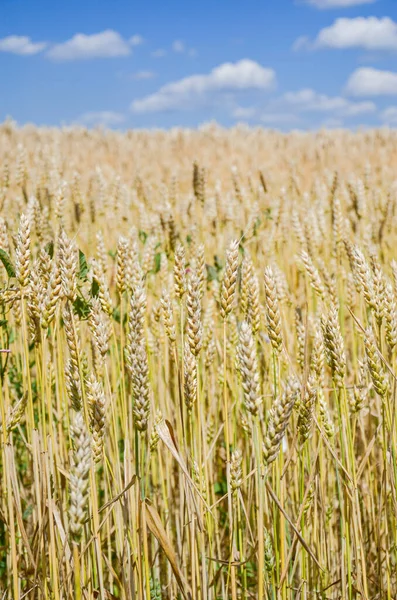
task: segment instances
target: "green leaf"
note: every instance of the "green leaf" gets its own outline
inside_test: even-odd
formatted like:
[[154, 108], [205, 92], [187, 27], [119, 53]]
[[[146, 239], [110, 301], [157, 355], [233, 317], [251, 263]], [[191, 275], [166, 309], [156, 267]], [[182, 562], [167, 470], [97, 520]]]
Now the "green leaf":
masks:
[[223, 270], [224, 266], [224, 265], [222, 261], [218, 255], [215, 255], [214, 258], [214, 265], [217, 271], [219, 272]]
[[91, 297], [95, 297], [95, 298], [99, 296], [99, 285], [98, 281], [94, 278], [93, 278], [90, 292], [91, 296]]
[[4, 319], [0, 320], [0, 327], [5, 328], [6, 328], [6, 327], [8, 323], [7, 319]]
[[50, 257], [52, 259], [54, 255], [54, 243], [55, 242], [51, 241], [46, 244], [44, 249]]
[[23, 519], [25, 520], [29, 518], [33, 511], [34, 506], [31, 504], [27, 506], [27, 507], [23, 513]]
[[139, 238], [142, 243], [145, 244], [146, 240], [148, 236], [148, 235], [145, 231], [141, 230], [140, 229], [138, 236], [139, 234]]
[[215, 280], [219, 280], [219, 276], [218, 278], [219, 271], [212, 265], [206, 264], [207, 276], [207, 282], [210, 282]]
[[82, 297], [78, 296], [74, 302], [73, 305], [75, 314], [77, 314], [78, 315], [80, 319], [84, 320], [88, 318], [90, 313], [90, 304]]
[[227, 493], [227, 484], [226, 479], [221, 479], [223, 480], [217, 481], [214, 484], [214, 491], [216, 495], [225, 495], [223, 494]]
[[87, 262], [85, 254], [79, 249], [79, 279], [86, 281], [89, 268]]
[[[120, 324], [121, 322], [121, 314], [120, 307], [118, 306], [113, 309], [112, 316], [113, 320]], [[123, 325], [127, 325], [126, 324], [128, 320], [128, 316], [124, 311], [123, 318]]]
[[161, 263], [161, 253], [156, 253], [154, 257], [154, 267], [151, 271], [151, 273], [156, 274], [160, 271]]
[[9, 278], [15, 277], [16, 276], [16, 272], [15, 267], [6, 251], [2, 249], [0, 249], [0, 259], [3, 264], [4, 268], [5, 268]]

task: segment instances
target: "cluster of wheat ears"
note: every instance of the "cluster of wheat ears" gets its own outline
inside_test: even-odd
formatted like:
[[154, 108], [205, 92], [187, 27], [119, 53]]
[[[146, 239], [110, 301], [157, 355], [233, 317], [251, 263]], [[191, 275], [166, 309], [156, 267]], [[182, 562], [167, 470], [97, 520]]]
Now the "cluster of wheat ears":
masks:
[[294, 133], [288, 134], [238, 128], [227, 131], [212, 125], [197, 130], [109, 132], [99, 130], [18, 128], [8, 121], [0, 127], [0, 599], [250, 599], [396, 599], [397, 579], [397, 435], [396, 412], [397, 340], [397, 195], [397, 134], [390, 131]]

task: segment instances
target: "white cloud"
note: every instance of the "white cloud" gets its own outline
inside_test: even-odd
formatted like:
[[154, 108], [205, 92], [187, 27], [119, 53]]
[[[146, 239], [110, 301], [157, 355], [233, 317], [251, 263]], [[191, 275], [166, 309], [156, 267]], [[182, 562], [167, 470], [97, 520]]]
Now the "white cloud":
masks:
[[46, 48], [47, 44], [46, 42], [32, 42], [30, 37], [24, 36], [19, 36], [13, 35], [0, 39], [0, 52], [6, 52], [21, 55], [33, 55], [38, 53], [42, 51]]
[[387, 108], [381, 113], [381, 117], [384, 122], [390, 125], [397, 125], [397, 106], [391, 106]]
[[157, 58], [162, 58], [166, 55], [166, 51], [163, 49], [157, 49], [151, 53], [152, 57]]
[[331, 97], [324, 94], [320, 94], [311, 89], [303, 89], [296, 92], [289, 92], [283, 95], [283, 99], [288, 105], [293, 106], [296, 110], [304, 112], [330, 112], [339, 116], [348, 117], [352, 117], [363, 114], [376, 112], [376, 105], [372, 102], [353, 102], [345, 98], [339, 96]]
[[198, 53], [196, 49], [192, 48], [188, 48], [184, 42], [180, 40], [175, 40], [172, 44], [172, 48], [173, 52], [181, 54], [187, 54], [189, 57], [194, 58], [198, 56]]
[[131, 51], [129, 44], [122, 38], [118, 32], [111, 30], [106, 30], [97, 34], [87, 35], [79, 33], [74, 35], [70, 40], [56, 45], [48, 51], [47, 56], [52, 59], [57, 60], [73, 60], [125, 56], [129, 55]]
[[185, 49], [185, 44], [180, 40], [175, 40], [172, 45], [172, 50], [177, 53], [184, 53], [186, 48]]
[[308, 36], [303, 35], [303, 36], [298, 37], [295, 41], [292, 47], [293, 51], [299, 51], [305, 49], [309, 49], [311, 48], [311, 44], [310, 40]]
[[261, 122], [267, 125], [273, 125], [297, 122], [299, 121], [299, 117], [295, 114], [287, 112], [280, 112], [272, 105], [265, 108], [236, 106], [231, 112], [231, 116], [237, 120]]
[[79, 117], [75, 122], [87, 126], [99, 126], [110, 127], [114, 126], [119, 125], [125, 121], [125, 116], [120, 113], [112, 111], [94, 111], [85, 113]]
[[230, 115], [236, 119], [245, 119], [249, 120], [256, 117], [257, 115], [257, 109], [254, 107], [247, 107], [237, 106], [233, 108]]
[[260, 115], [260, 121], [265, 124], [270, 125], [282, 124], [289, 123], [298, 123], [300, 119], [297, 115], [290, 113], [269, 112], [265, 112]]
[[139, 71], [135, 73], [133, 73], [130, 77], [131, 79], [140, 80], [144, 80], [151, 79], [155, 77], [155, 73], [152, 71], [148, 71], [142, 70], [144, 71]]
[[134, 101], [131, 105], [132, 111], [136, 113], [157, 112], [180, 109], [187, 109], [209, 102], [212, 96], [224, 92], [236, 92], [249, 89], [266, 90], [273, 88], [276, 80], [275, 73], [272, 69], [265, 68], [250, 59], [244, 59], [234, 63], [224, 63], [213, 69], [210, 73], [203, 75], [193, 75], [165, 85], [153, 94]]
[[306, 0], [306, 3], [315, 6], [316, 8], [323, 9], [341, 8], [361, 5], [368, 4], [372, 4], [378, 0]]
[[304, 117], [308, 116], [317, 123], [320, 115], [326, 117], [326, 122], [340, 122], [346, 118], [353, 118], [365, 114], [375, 113], [377, 109], [375, 103], [369, 101], [355, 102], [340, 96], [328, 96], [317, 92], [311, 89], [302, 89], [297, 91], [288, 92], [277, 98], [273, 98], [264, 105], [258, 106], [235, 106], [231, 112], [231, 116], [238, 119], [260, 122], [267, 124], [278, 124], [303, 121]]
[[322, 128], [331, 129], [338, 129], [342, 128], [344, 123], [342, 119], [334, 118], [331, 117], [322, 122], [321, 126]]
[[351, 75], [346, 85], [346, 93], [355, 96], [370, 96], [393, 95], [397, 95], [397, 72], [385, 71], [380, 70], [370, 67], [361, 67], [354, 71]]
[[135, 34], [137, 35], [133, 35], [128, 41], [131, 46], [138, 46], [144, 43], [144, 39], [141, 35]]
[[328, 27], [320, 30], [314, 43], [314, 47], [324, 47], [340, 49], [355, 48], [363, 48], [369, 50], [397, 50], [397, 23], [388, 17], [378, 18], [370, 15], [370, 17], [344, 18], [336, 19], [334, 23]]

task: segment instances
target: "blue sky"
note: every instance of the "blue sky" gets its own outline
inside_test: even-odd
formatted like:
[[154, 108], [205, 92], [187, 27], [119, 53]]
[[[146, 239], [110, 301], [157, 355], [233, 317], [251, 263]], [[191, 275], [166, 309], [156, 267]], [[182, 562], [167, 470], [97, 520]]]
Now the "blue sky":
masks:
[[140, 3], [130, 0], [0, 0], [0, 120], [10, 116], [18, 122], [51, 125], [78, 123], [89, 126], [100, 124], [117, 128], [194, 126], [213, 119], [227, 127], [239, 121], [280, 129], [397, 125], [397, 0], [203, 0], [199, 2], [146, 0]]

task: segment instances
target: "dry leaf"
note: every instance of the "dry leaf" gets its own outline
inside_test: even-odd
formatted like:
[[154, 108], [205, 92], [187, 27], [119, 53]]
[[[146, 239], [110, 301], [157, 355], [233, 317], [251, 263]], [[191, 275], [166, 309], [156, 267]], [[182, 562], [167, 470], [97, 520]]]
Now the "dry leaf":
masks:
[[159, 515], [155, 508], [146, 500], [144, 504], [142, 505], [145, 511], [145, 516], [147, 525], [152, 534], [156, 537], [160, 545], [167, 557], [169, 561], [183, 596], [187, 600], [188, 600], [192, 597], [189, 584], [184, 577], [178, 565], [176, 554], [171, 545], [166, 532]]
[[163, 419], [157, 424], [156, 429], [159, 437], [167, 447], [177, 461], [181, 468], [188, 482], [198, 495], [208, 511], [211, 513], [211, 509], [203, 497], [200, 491], [190, 476], [185, 463], [182, 457], [177, 448], [175, 437], [171, 424]]

